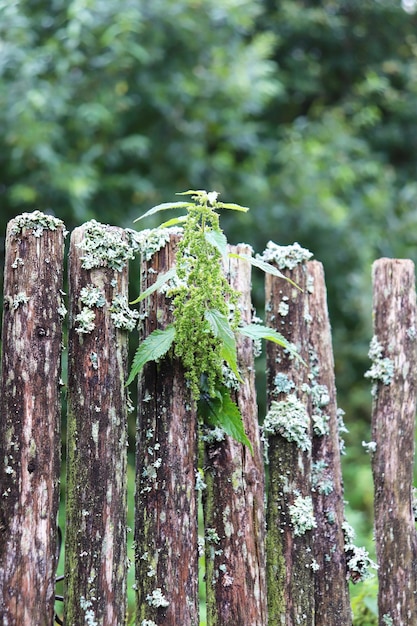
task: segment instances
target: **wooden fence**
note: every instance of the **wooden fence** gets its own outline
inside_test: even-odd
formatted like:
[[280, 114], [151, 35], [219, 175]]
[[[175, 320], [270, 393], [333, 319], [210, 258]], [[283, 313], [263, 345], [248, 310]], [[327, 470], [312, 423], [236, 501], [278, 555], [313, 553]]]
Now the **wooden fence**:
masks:
[[[297, 247], [289, 247], [286, 261], [273, 256], [283, 272], [303, 289], [268, 274], [266, 281], [266, 322], [296, 345], [306, 365], [272, 343], [267, 346], [267, 416], [259, 429], [254, 378], [254, 346], [249, 338], [239, 338], [238, 355], [243, 382], [234, 392], [254, 454], [218, 430], [198, 427], [196, 412], [189, 398], [180, 363], [168, 357], [146, 366], [138, 383], [138, 413], [136, 447], [135, 548], [136, 625], [143, 626], [199, 626], [198, 578], [199, 574], [198, 499], [202, 492], [208, 626], [351, 626], [348, 580], [362, 577], [367, 555], [355, 547], [344, 517], [339, 435], [331, 337], [322, 264], [294, 258]], [[131, 232], [92, 221], [72, 232], [69, 255], [68, 386], [64, 620], [65, 626], [110, 626], [126, 624], [127, 392], [126, 387], [128, 335], [140, 315], [143, 337], [170, 322], [170, 305], [164, 293], [153, 293], [135, 314], [128, 309], [128, 260], [133, 256]], [[6, 626], [27, 624], [52, 626], [57, 558], [60, 463], [61, 352], [63, 324], [64, 224], [37, 212], [12, 219], [7, 229], [2, 344], [0, 450], [0, 622]], [[374, 336], [371, 346], [372, 365], [368, 373], [373, 385], [372, 464], [375, 486], [375, 532], [379, 571], [379, 626], [417, 624], [417, 545], [412, 496], [416, 394], [416, 304], [413, 262], [383, 259], [374, 264]], [[174, 236], [165, 246], [143, 258], [140, 280], [144, 289], [173, 265], [177, 240]], [[251, 322], [250, 264], [232, 257], [226, 270], [234, 287], [240, 291], [243, 321]]]

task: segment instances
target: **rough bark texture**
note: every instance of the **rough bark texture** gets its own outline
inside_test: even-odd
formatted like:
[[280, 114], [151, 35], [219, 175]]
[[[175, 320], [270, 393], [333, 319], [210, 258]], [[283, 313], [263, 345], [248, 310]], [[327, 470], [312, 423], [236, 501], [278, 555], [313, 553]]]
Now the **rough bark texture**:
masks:
[[339, 434], [331, 332], [328, 314], [326, 289], [322, 264], [316, 261], [309, 261], [307, 265], [310, 286], [309, 301], [310, 324], [309, 329], [310, 357], [310, 382], [313, 420], [312, 477], [314, 511], [317, 527], [314, 531], [314, 555], [318, 568], [315, 575], [315, 626], [349, 626], [352, 622], [347, 580], [343, 530], [344, 514], [342, 476], [339, 443]]
[[[224, 441], [206, 444], [205, 473], [206, 489], [203, 493], [204, 505], [206, 555], [207, 626], [228, 626], [232, 624], [239, 626], [265, 626], [267, 622], [265, 566], [264, 470], [260, 443], [255, 389], [253, 341], [240, 335], [237, 342], [238, 362], [243, 381], [238, 392], [232, 395], [237, 402], [243, 419], [246, 433], [253, 446], [253, 457], [248, 449], [227, 436]], [[231, 259], [229, 263], [230, 284], [241, 293], [240, 305], [243, 323], [250, 323], [252, 314], [251, 297], [251, 267], [248, 262]], [[250, 249], [244, 246], [237, 246], [233, 252], [250, 254]]]
[[374, 301], [374, 335], [381, 348], [379, 356], [374, 352], [373, 365], [369, 373], [374, 382], [373, 394], [372, 439], [377, 445], [372, 461], [375, 489], [375, 530], [379, 584], [379, 625], [409, 626], [417, 621], [417, 539], [412, 506], [412, 493], [416, 399], [417, 345], [416, 322], [416, 302], [414, 278], [414, 264], [410, 261], [381, 259], [373, 265]]
[[9, 223], [6, 238], [6, 249], [2, 346], [1, 409], [0, 432], [0, 623], [6, 626], [30, 624], [51, 626], [53, 618], [56, 561], [57, 515], [59, 500], [60, 444], [60, 370], [62, 331], [61, 307], [62, 269], [64, 230], [62, 224], [54, 230], [20, 227], [15, 219]]
[[[135, 558], [137, 597], [137, 624], [142, 624], [142, 620], [151, 620], [160, 626], [198, 626], [198, 558], [196, 476], [196, 412], [192, 406], [185, 382], [181, 364], [168, 356], [156, 364], [151, 362], [145, 366], [139, 382], [138, 396], [139, 414], [137, 436], [136, 507], [135, 536]], [[158, 328], [163, 328], [171, 321], [168, 301], [164, 294], [156, 293], [144, 301], [142, 310], [144, 315], [142, 339]], [[173, 266], [175, 259], [176, 240], [173, 236], [170, 243], [152, 257], [151, 261], [143, 263], [142, 282], [143, 290], [152, 284], [157, 276]]]
[[[85, 624], [108, 626], [124, 624], [126, 608], [126, 515], [127, 399], [124, 385], [127, 365], [127, 331], [116, 328], [111, 316], [111, 309], [117, 295], [127, 295], [127, 266], [118, 272], [106, 266], [84, 270], [81, 259], [83, 253], [79, 246], [86, 236], [88, 224], [74, 230], [71, 239], [69, 270], [70, 296], [70, 311], [68, 377], [67, 518], [65, 549], [65, 626]], [[80, 298], [81, 288], [94, 286], [103, 295], [96, 305], [84, 306]], [[86, 307], [94, 312], [94, 327], [90, 332], [80, 333], [81, 323], [76, 317]], [[113, 234], [115, 242], [124, 240], [123, 230], [104, 226], [102, 232]]]
[[[303, 529], [303, 520], [297, 525], [295, 511], [292, 506], [311, 503], [311, 426], [309, 416], [309, 397], [305, 386], [308, 382], [308, 367], [299, 360], [285, 353], [282, 348], [267, 341], [267, 366], [268, 410], [276, 406], [271, 403], [277, 402], [283, 413], [289, 407], [284, 419], [290, 430], [294, 429], [301, 410], [306, 414], [306, 428], [300, 445], [289, 436], [284, 436], [279, 432], [268, 437], [269, 449], [269, 481], [267, 495], [267, 570], [269, 624], [313, 626], [314, 622], [314, 585], [312, 531], [308, 528]], [[282, 271], [304, 290], [298, 290], [288, 282], [270, 275], [266, 275], [266, 324], [279, 331], [290, 341], [295, 343], [302, 358], [308, 364], [308, 304], [306, 263], [302, 262], [291, 270]], [[292, 410], [296, 402], [298, 407], [298, 414]]]

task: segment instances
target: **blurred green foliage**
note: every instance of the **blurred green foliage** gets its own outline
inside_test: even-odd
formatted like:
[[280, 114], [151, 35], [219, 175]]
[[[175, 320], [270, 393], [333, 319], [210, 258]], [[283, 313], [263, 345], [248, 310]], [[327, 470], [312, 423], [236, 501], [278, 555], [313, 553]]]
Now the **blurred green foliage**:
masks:
[[[369, 384], [362, 379], [368, 366], [367, 349], [371, 334], [371, 263], [380, 256], [417, 258], [417, 125], [417, 16], [413, 0], [269, 0], [49, 0], [0, 0], [0, 235], [3, 243], [7, 220], [22, 212], [38, 209], [60, 216], [70, 229], [91, 218], [128, 227], [148, 207], [171, 199], [174, 192], [192, 188], [219, 191], [224, 202], [230, 200], [251, 207], [249, 214], [225, 218], [223, 226], [230, 242], [247, 241], [260, 253], [270, 238], [283, 245], [298, 241], [324, 263], [333, 331], [339, 404], [346, 411], [347, 451], [344, 467], [346, 491], [356, 521], [360, 521], [359, 541], [371, 535], [372, 503], [369, 460], [359, 443], [369, 439], [370, 403]], [[255, 302], [261, 314], [263, 296], [261, 283], [255, 278]]]

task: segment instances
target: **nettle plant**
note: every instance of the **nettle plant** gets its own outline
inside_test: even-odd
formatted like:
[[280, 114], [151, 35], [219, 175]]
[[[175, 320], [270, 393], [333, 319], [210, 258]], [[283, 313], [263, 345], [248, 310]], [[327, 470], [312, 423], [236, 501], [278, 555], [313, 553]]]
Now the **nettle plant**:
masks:
[[158, 204], [135, 221], [141, 220], [158, 212], [173, 209], [185, 209], [186, 214], [163, 223], [159, 228], [168, 228], [181, 224], [183, 231], [176, 253], [175, 266], [162, 275], [131, 304], [135, 304], [162, 288], [172, 300], [173, 322], [164, 329], [156, 329], [140, 344], [136, 352], [127, 384], [133, 381], [147, 362], [156, 361], [169, 353], [182, 362], [192, 401], [196, 403], [200, 421], [211, 427], [220, 427], [229, 435], [252, 450], [251, 444], [245, 432], [240, 411], [231, 397], [231, 388], [237, 388], [242, 379], [239, 371], [236, 347], [236, 335], [240, 334], [255, 340], [266, 339], [274, 342], [296, 355], [295, 347], [276, 331], [268, 327], [255, 323], [242, 325], [239, 307], [239, 293], [230, 286], [221, 262], [228, 257], [239, 258], [265, 271], [284, 279], [290, 280], [272, 265], [247, 255], [229, 254], [227, 239], [219, 224], [219, 210], [249, 211], [247, 207], [218, 201], [218, 192], [186, 191], [178, 195], [191, 196], [186, 201]]

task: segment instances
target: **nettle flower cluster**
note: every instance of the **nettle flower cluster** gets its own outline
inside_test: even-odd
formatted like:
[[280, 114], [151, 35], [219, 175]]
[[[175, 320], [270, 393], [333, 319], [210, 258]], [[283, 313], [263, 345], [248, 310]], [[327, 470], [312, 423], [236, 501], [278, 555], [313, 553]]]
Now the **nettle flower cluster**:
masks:
[[[201, 421], [213, 428], [221, 428], [238, 441], [252, 447], [244, 431], [242, 419], [238, 408], [231, 398], [230, 379], [234, 389], [241, 381], [236, 354], [236, 334], [240, 333], [255, 340], [270, 339], [295, 354], [295, 349], [280, 333], [259, 324], [242, 325], [238, 304], [240, 294], [230, 286], [223, 269], [223, 260], [229, 256], [239, 258], [263, 270], [282, 278], [288, 279], [271, 264], [249, 256], [228, 253], [227, 240], [219, 224], [219, 210], [224, 209], [246, 212], [248, 208], [232, 203], [219, 202], [217, 192], [186, 191], [180, 195], [191, 196], [188, 200], [157, 205], [145, 213], [140, 219], [168, 209], [186, 209], [186, 214], [168, 221], [159, 228], [165, 229], [182, 225], [182, 237], [176, 253], [175, 266], [157, 279], [151, 287], [145, 290], [133, 304], [139, 302], [158, 290], [164, 290], [172, 300], [173, 322], [164, 329], [156, 329], [140, 344], [136, 353], [128, 381], [129, 384], [148, 361], [157, 361], [168, 353], [180, 359], [183, 365], [192, 400], [196, 403]], [[149, 230], [145, 236], [149, 240]]]

